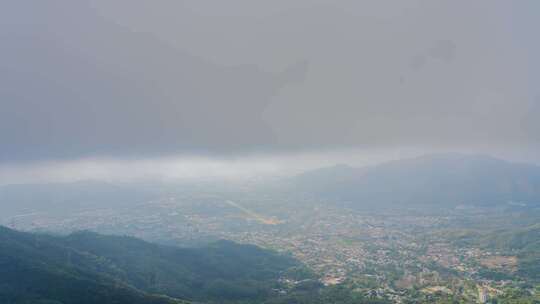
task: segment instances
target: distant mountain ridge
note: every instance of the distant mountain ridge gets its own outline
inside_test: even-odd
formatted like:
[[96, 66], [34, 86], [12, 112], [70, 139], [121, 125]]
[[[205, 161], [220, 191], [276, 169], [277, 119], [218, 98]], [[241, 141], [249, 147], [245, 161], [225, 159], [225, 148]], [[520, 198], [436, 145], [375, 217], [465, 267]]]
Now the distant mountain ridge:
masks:
[[393, 161], [366, 168], [356, 168], [345, 166], [330, 167], [308, 172], [293, 178], [292, 183], [299, 189], [322, 197], [344, 201], [350, 201], [352, 205], [363, 206], [399, 206], [406, 207], [411, 205], [442, 206], [454, 207], [460, 205], [491, 205], [512, 202], [531, 204], [540, 204], [540, 167], [536, 165], [513, 163], [487, 156], [456, 154], [436, 154], [414, 158]]

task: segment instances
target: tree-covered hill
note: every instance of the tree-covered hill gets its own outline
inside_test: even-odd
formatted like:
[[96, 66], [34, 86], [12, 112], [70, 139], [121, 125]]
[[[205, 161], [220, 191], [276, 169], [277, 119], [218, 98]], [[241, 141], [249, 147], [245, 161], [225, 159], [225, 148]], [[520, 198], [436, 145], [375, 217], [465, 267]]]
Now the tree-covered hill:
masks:
[[231, 302], [263, 300], [271, 296], [281, 273], [298, 264], [295, 260], [257, 247], [222, 241], [198, 248], [180, 248], [163, 246], [128, 237], [105, 236], [89, 232], [80, 232], [64, 237], [24, 233], [0, 227], [0, 303], [82, 303], [181, 303], [180, 299], [204, 302]]
[[111, 276], [105, 275], [98, 272], [100, 268], [112, 267], [99, 257], [62, 245], [60, 240], [52, 237], [35, 235], [19, 232], [0, 227], [0, 303], [44, 303], [65, 304], [76, 303], [81, 304], [108, 303], [163, 304], [183, 303], [184, 302], [163, 296], [157, 296], [138, 290]]
[[528, 227], [502, 231], [496, 231], [481, 239], [481, 244], [488, 248], [501, 251], [508, 254], [515, 254], [518, 258], [518, 266], [517, 273], [522, 276], [540, 283], [540, 224], [536, 224]]
[[507, 227], [500, 229], [486, 229], [478, 228], [470, 230], [446, 231], [440, 235], [448, 239], [458, 246], [483, 248], [485, 251], [496, 252], [500, 255], [509, 256], [515, 256], [517, 259], [516, 267], [512, 274], [534, 282], [540, 282], [540, 224], [534, 224], [521, 227]]

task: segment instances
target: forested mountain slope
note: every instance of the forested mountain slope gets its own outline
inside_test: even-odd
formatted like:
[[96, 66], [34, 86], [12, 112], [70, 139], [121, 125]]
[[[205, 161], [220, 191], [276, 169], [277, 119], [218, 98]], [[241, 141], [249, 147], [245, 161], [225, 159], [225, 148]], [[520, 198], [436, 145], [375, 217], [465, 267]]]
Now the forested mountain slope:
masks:
[[298, 264], [295, 260], [249, 245], [241, 245], [226, 241], [217, 242], [201, 248], [180, 248], [157, 245], [129, 237], [106, 236], [88, 232], [79, 232], [63, 237], [25, 233], [0, 227], [0, 303], [35, 303], [41, 301], [53, 303], [179, 303], [181, 299], [209, 302], [220, 301], [262, 300], [270, 296], [280, 274]]

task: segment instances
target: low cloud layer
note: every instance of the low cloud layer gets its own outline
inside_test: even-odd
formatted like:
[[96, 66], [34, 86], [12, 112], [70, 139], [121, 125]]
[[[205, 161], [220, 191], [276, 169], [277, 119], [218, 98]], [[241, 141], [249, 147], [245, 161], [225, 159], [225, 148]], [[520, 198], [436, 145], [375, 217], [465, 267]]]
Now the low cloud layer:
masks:
[[304, 153], [292, 153], [245, 156], [241, 157], [225, 157], [183, 156], [125, 159], [111, 158], [86, 158], [74, 160], [63, 160], [8, 164], [0, 164], [0, 186], [9, 184], [60, 183], [90, 180], [96, 180], [110, 182], [126, 182], [155, 181], [171, 182], [213, 180], [229, 182], [253, 180], [264, 180], [272, 178], [296, 175], [305, 171], [327, 166], [334, 166], [336, 162], [345, 163], [359, 167], [372, 165], [386, 161], [421, 155], [421, 151], [413, 149], [403, 149], [401, 150], [350, 150]]
[[124, 158], [135, 157], [153, 158], [177, 154], [210, 156], [283, 153], [332, 149], [422, 146], [431, 149], [494, 151], [512, 150], [537, 151], [540, 140], [539, 42], [537, 37], [539, 3], [535, 1], [403, 1], [270, 1], [255, 5], [253, 1], [52, 1], [9, 1], [0, 5], [0, 138], [2, 143], [0, 163], [44, 161], [100, 157]]

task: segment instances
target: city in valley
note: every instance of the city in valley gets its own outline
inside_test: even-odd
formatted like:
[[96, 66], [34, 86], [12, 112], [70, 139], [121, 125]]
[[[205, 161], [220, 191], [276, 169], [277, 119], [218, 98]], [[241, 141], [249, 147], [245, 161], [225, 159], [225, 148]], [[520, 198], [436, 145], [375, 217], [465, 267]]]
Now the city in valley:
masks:
[[293, 0], [252, 1], [248, 0], [113, 0], [0, 0], [0, 304], [540, 304], [540, 0]]
[[445, 300], [463, 303], [486, 303], [514, 297], [537, 299], [540, 291], [534, 283], [539, 274], [528, 272], [522, 261], [530, 254], [497, 243], [497, 233], [501, 231], [515, 231], [538, 236], [539, 230], [540, 210], [510, 202], [496, 207], [458, 205], [452, 208], [437, 209], [419, 206], [408, 208], [354, 208], [349, 203], [330, 200], [277, 186], [271, 189], [259, 182], [251, 182], [226, 185], [209, 183], [204, 187], [182, 186], [180, 190], [170, 185], [158, 187], [153, 196], [128, 206], [103, 206], [99, 208], [42, 211], [29, 209], [3, 218], [2, 224], [20, 230], [66, 234], [81, 230], [88, 230], [106, 234], [134, 236], [149, 241], [178, 246], [196, 246], [220, 239], [254, 245], [294, 257], [304, 265], [282, 274], [280, 287], [275, 290], [282, 297], [304, 285], [346, 289], [349, 293], [390, 303], [412, 303], [441, 301]]

